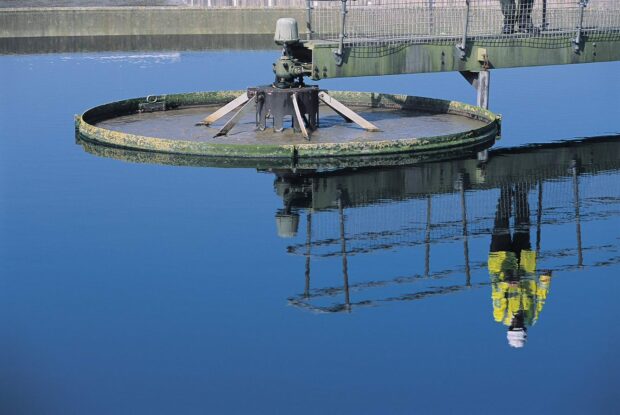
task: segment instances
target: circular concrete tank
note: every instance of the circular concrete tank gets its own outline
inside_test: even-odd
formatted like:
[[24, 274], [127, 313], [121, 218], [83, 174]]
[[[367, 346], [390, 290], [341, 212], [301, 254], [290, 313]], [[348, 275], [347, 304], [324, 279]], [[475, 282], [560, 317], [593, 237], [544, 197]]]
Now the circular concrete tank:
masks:
[[91, 109], [76, 118], [76, 131], [81, 140], [102, 145], [127, 149], [170, 154], [234, 158], [269, 159], [286, 159], [291, 160], [389, 155], [394, 154], [415, 154], [420, 156], [426, 153], [448, 152], [491, 146], [500, 134], [500, 116], [479, 107], [458, 102], [437, 99], [377, 93], [330, 91], [330, 95], [351, 108], [380, 128], [380, 132], [368, 132], [344, 120], [328, 107], [320, 106], [320, 125], [308, 141], [289, 128], [279, 134], [268, 127], [264, 132], [256, 130], [254, 113], [246, 114], [234, 131], [225, 136], [213, 137], [220, 127], [196, 125], [207, 115], [245, 91], [216, 91], [142, 97], [102, 105]]

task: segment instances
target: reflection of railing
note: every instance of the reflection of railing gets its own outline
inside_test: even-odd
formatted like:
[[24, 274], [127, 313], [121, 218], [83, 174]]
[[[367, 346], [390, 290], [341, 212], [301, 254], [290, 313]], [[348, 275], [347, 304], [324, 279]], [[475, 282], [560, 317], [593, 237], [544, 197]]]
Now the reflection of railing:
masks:
[[[448, 165], [463, 166], [462, 161], [436, 163], [419, 174], [407, 174], [408, 168], [388, 170], [393, 173], [382, 178], [382, 171], [369, 172], [329, 173], [310, 178], [310, 182], [296, 180], [283, 194], [293, 197], [287, 207], [298, 215], [305, 209], [306, 229], [303, 241], [288, 246], [287, 252], [305, 256], [305, 293], [289, 298], [289, 304], [317, 312], [339, 312], [362, 306], [375, 306], [389, 302], [415, 300], [459, 291], [466, 287], [482, 286], [487, 283], [474, 280], [473, 274], [487, 267], [485, 262], [470, 259], [470, 241], [490, 238], [510, 231], [508, 223], [499, 226], [498, 218], [514, 217], [514, 227], [527, 224], [527, 237], [538, 260], [546, 269], [561, 270], [580, 268], [587, 264], [583, 257], [590, 258], [590, 266], [601, 266], [620, 262], [615, 243], [596, 246], [582, 243], [582, 223], [620, 215], [620, 197], [618, 153], [620, 142], [617, 137], [610, 140], [592, 141], [562, 149], [504, 151], [503, 157], [493, 153], [490, 159], [498, 164], [487, 166], [491, 182], [471, 182], [460, 167], [456, 169]], [[424, 271], [408, 276], [360, 282], [350, 270], [351, 262], [368, 253], [383, 253], [388, 255], [399, 250], [418, 247], [424, 250]], [[311, 264], [314, 258], [325, 260], [332, 259], [339, 263], [341, 278], [332, 286], [311, 288]], [[565, 226], [574, 224], [574, 235], [561, 248], [543, 249], [543, 228]], [[440, 172], [451, 186], [451, 190], [445, 191], [435, 185], [432, 175], [433, 170]], [[431, 251], [444, 251], [460, 245], [460, 250], [431, 264]], [[407, 193], [408, 181], [414, 181], [420, 190], [418, 194]], [[384, 182], [391, 185], [383, 196], [374, 189]], [[574, 155], [572, 160], [561, 160], [562, 152]], [[439, 192], [424, 194], [425, 187]], [[500, 176], [495, 168], [505, 171], [505, 176]], [[304, 190], [295, 196], [295, 187]], [[582, 164], [588, 155], [592, 156], [588, 163]], [[390, 294], [382, 296], [381, 290], [387, 290]], [[519, 165], [522, 175], [513, 169]], [[413, 264], [408, 262], [406, 267], [409, 271]]]
[[[430, 241], [447, 241], [461, 238], [464, 232], [473, 237], [488, 233], [492, 227], [500, 189], [518, 183], [529, 192], [530, 209], [538, 222], [544, 221], [543, 211], [552, 213], [556, 223], [573, 222], [575, 213], [580, 214], [577, 199], [588, 205], [597, 202], [598, 198], [607, 193], [620, 194], [620, 185], [603, 172], [620, 170], [617, 154], [620, 148], [618, 136], [600, 140], [587, 140], [581, 143], [560, 144], [541, 149], [496, 150], [488, 163], [479, 166], [475, 160], [431, 163], [397, 169], [354, 171], [348, 173], [307, 175], [296, 183], [278, 182], [278, 192], [290, 200], [288, 204], [293, 208], [309, 208], [313, 216], [312, 252], [314, 256], [331, 257], [340, 255], [339, 217], [332, 212], [338, 208], [339, 192], [343, 193], [347, 224], [347, 249], [349, 256], [397, 248], [418, 246]], [[289, 245], [289, 252], [305, 256], [305, 243]], [[587, 192], [578, 190], [582, 181], [587, 187]], [[579, 215], [585, 220], [590, 219], [587, 211]]]
[[[406, 200], [347, 209], [347, 249], [350, 256], [400, 248], [420, 246], [426, 243], [440, 243], [461, 239], [465, 230], [470, 238], [488, 234], [492, 228], [499, 189], [492, 190], [458, 192], [441, 195], [429, 195]], [[529, 197], [532, 213], [542, 222], [547, 219], [542, 212], [553, 212], [555, 225], [574, 221], [575, 201], [581, 199], [581, 203], [590, 204], [596, 203], [599, 197], [607, 192], [620, 194], [620, 187], [614, 181], [608, 182], [603, 175], [595, 180], [590, 174], [580, 177], [576, 175], [572, 178], [567, 178], [562, 180], [517, 182], [530, 188]], [[338, 232], [338, 217], [330, 211], [314, 211], [313, 216], [313, 256], [327, 258], [340, 256], [340, 238]], [[305, 243], [289, 245], [288, 252], [299, 255], [305, 255]], [[579, 180], [587, 182], [590, 193], [579, 195]], [[579, 216], [585, 221], [596, 217], [595, 213], [584, 212]], [[606, 186], [598, 185], [601, 180]], [[594, 189], [591, 184], [597, 185]]]
[[[318, 313], [348, 312], [354, 308], [367, 307], [375, 307], [397, 302], [417, 301], [430, 298], [488, 286], [492, 284], [487, 281], [471, 283], [462, 278], [463, 268], [455, 268], [449, 270], [428, 274], [397, 277], [391, 280], [375, 280], [362, 283], [348, 284], [348, 280], [340, 286], [316, 288], [311, 288], [310, 274], [306, 275], [304, 293], [288, 298], [288, 305]], [[620, 264], [620, 256], [614, 246], [609, 245], [591, 246], [583, 248], [582, 253], [603, 253], [604, 259], [585, 266], [574, 263], [568, 263], [545, 270], [554, 273], [574, 271], [586, 268], [595, 268], [606, 267]], [[575, 250], [561, 250], [543, 251], [538, 260], [542, 262], [549, 259], [573, 257], [580, 254]], [[379, 298], [368, 298], [369, 291], [385, 288], [390, 288], [401, 285], [403, 293]], [[483, 262], [471, 264], [471, 272], [479, 271], [486, 273], [487, 263]]]

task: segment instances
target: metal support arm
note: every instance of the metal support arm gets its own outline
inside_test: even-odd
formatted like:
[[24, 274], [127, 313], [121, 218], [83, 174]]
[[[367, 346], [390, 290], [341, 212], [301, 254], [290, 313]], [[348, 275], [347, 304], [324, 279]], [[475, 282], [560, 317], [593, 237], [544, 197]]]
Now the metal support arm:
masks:
[[368, 121], [338, 101], [326, 93], [324, 92], [319, 92], [319, 99], [335, 111], [343, 116], [343, 117], [348, 118], [366, 130], [372, 132], [377, 132], [381, 130], [378, 127]]
[[250, 99], [245, 91], [244, 93], [213, 113], [208, 116], [204, 119], [202, 123], [198, 123], [197, 125], [204, 125], [208, 126], [223, 117], [237, 108], [242, 105], [248, 102]]
[[254, 97], [248, 99], [248, 100], [235, 114], [218, 132], [214, 137], [218, 137], [223, 135], [227, 135], [232, 129], [239, 121], [245, 110], [252, 104], [256, 101], [256, 96], [252, 96]]

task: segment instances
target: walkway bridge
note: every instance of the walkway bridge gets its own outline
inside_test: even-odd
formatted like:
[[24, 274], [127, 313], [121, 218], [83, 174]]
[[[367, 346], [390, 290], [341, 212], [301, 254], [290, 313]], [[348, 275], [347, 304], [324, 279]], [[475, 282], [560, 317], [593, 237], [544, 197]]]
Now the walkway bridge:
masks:
[[599, 62], [620, 60], [620, 1], [614, 0], [354, 0], [326, 1], [307, 1], [306, 40], [296, 54], [297, 59], [312, 65], [312, 78], [316, 80], [328, 78], [453, 71], [476, 73], [493, 68], [502, 68]]

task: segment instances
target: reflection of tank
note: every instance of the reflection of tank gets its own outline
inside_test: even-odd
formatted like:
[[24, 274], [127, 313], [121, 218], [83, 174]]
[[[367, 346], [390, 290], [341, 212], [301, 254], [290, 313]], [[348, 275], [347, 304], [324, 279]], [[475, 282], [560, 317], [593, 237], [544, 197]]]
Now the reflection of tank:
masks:
[[287, 212], [284, 208], [276, 213], [276, 221], [278, 236], [284, 238], [291, 238], [296, 236], [298, 231], [299, 221], [299, 214], [292, 212]]
[[450, 193], [460, 188], [461, 180], [465, 180], [465, 190], [481, 190], [501, 187], [502, 183], [527, 180], [532, 183], [572, 176], [572, 169], [576, 166], [578, 174], [620, 167], [620, 138], [612, 136], [545, 145], [493, 150], [487, 163], [481, 163], [474, 157], [470, 158], [419, 164], [394, 168], [361, 168], [332, 170], [328, 171], [295, 169], [296, 171], [283, 169], [273, 170], [277, 177], [275, 185], [277, 194], [293, 207], [317, 209], [332, 209], [337, 207], [337, 189], [347, 189], [348, 197], [345, 207], [361, 206], [391, 199], [398, 200], [435, 194]]

